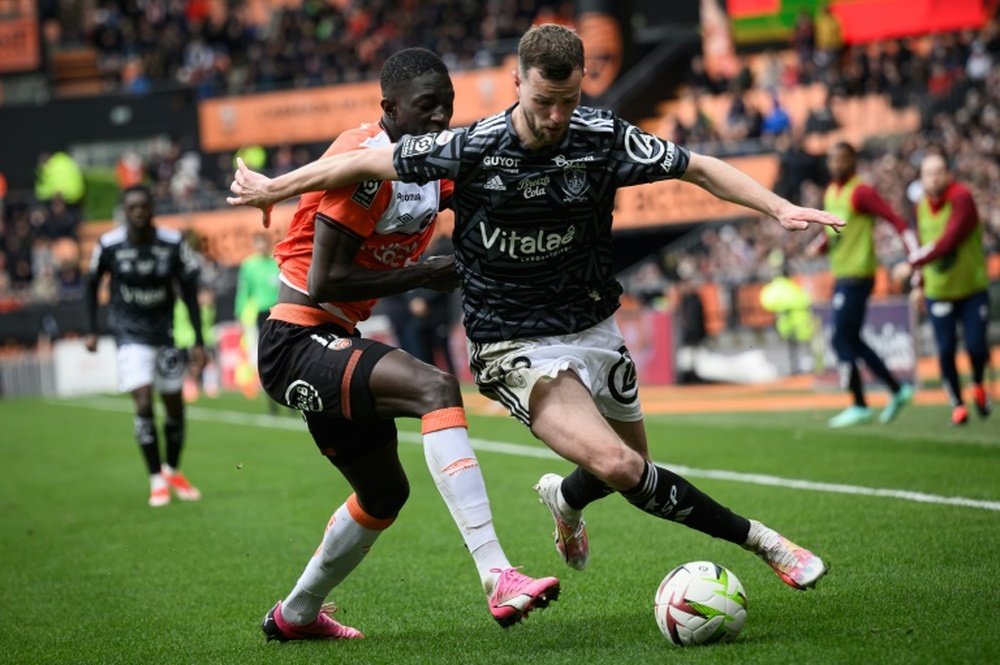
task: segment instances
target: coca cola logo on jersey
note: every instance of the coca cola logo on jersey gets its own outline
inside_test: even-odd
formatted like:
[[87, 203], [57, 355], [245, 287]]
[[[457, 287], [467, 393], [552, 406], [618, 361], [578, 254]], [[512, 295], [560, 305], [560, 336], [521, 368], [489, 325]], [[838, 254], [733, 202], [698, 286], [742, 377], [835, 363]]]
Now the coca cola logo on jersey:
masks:
[[420, 244], [420, 239], [405, 243], [393, 243], [373, 248], [371, 253], [373, 258], [387, 267], [392, 268], [397, 268], [407, 265], [412, 262], [413, 256]]

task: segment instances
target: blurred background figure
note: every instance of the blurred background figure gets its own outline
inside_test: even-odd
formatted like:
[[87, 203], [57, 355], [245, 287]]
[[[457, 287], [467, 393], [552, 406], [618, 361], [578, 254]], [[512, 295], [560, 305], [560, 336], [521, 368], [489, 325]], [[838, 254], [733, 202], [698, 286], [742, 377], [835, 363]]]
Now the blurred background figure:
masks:
[[945, 154], [933, 150], [921, 162], [920, 180], [924, 193], [917, 205], [918, 232], [922, 246], [909, 255], [909, 264], [920, 270], [928, 315], [933, 325], [943, 386], [952, 405], [952, 424], [963, 425], [968, 421], [968, 410], [964, 403], [956, 362], [958, 325], [962, 327], [965, 346], [972, 366], [972, 401], [981, 418], [986, 418], [991, 412], [991, 400], [984, 383], [986, 366], [989, 362], [988, 325], [989, 319], [988, 282], [979, 213], [970, 191], [965, 185], [954, 181]]
[[[238, 381], [244, 383], [244, 394], [256, 396], [259, 381], [256, 375], [257, 359], [257, 343], [260, 326], [267, 320], [271, 308], [277, 303], [279, 290], [279, 269], [272, 253], [272, 240], [266, 232], [259, 232], [252, 237], [252, 254], [241, 262], [239, 269], [234, 310], [234, 316], [243, 326], [244, 330], [242, 344], [246, 354], [246, 362], [252, 370], [242, 369]], [[278, 412], [278, 404], [267, 398], [268, 411], [273, 415]], [[252, 388], [248, 384], [254, 382]]]
[[831, 269], [836, 279], [833, 301], [834, 321], [833, 345], [837, 354], [842, 387], [848, 389], [853, 398], [853, 404], [829, 420], [828, 425], [835, 428], [864, 424], [873, 420], [874, 412], [867, 405], [859, 360], [890, 390], [890, 401], [878, 418], [885, 425], [892, 421], [903, 407], [913, 401], [913, 386], [898, 381], [883, 360], [861, 335], [878, 265], [876, 252], [875, 223], [877, 218], [882, 218], [891, 224], [909, 250], [916, 249], [916, 238], [903, 219], [891, 208], [871, 185], [863, 181], [857, 172], [857, 154], [853, 146], [846, 142], [838, 142], [830, 149], [827, 164], [831, 179], [824, 196], [824, 209], [848, 221], [848, 226], [838, 233], [824, 233], [806, 250], [813, 254], [829, 253]]
[[790, 267], [781, 250], [773, 250], [769, 256], [769, 263], [776, 273], [774, 278], [763, 287], [760, 294], [760, 301], [763, 309], [775, 315], [775, 326], [779, 336], [787, 342], [789, 354], [789, 370], [792, 375], [806, 372], [809, 368], [804, 365], [800, 352], [800, 345], [809, 344], [816, 332], [815, 318], [811, 308], [811, 298], [805, 290], [791, 278]]
[[708, 337], [706, 325], [704, 304], [697, 289], [695, 268], [692, 261], [682, 261], [677, 267], [676, 301], [675, 310], [679, 319], [679, 348], [677, 354], [678, 383], [683, 384], [697, 383], [702, 381], [696, 370], [697, 354]]
[[[455, 365], [449, 345], [451, 329], [458, 319], [458, 310], [454, 292], [442, 292], [429, 289], [417, 289], [406, 294], [408, 318], [402, 325], [410, 330], [400, 338], [410, 344], [411, 348], [401, 347], [418, 359], [444, 370], [451, 375], [455, 375]], [[426, 250], [426, 257], [452, 255], [454, 250], [450, 237], [440, 234]]]

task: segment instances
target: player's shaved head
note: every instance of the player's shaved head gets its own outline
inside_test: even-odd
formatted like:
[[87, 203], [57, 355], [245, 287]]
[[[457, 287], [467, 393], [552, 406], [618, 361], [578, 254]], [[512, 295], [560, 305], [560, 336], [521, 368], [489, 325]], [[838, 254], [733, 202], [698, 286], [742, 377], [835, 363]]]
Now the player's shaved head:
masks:
[[130, 232], [146, 232], [152, 228], [153, 210], [153, 196], [151, 188], [140, 184], [130, 186], [123, 190], [121, 202], [126, 224], [130, 228]]
[[408, 48], [397, 52], [387, 59], [380, 72], [380, 85], [383, 98], [394, 98], [402, 88], [421, 75], [431, 72], [447, 76], [449, 72], [446, 65], [436, 53], [424, 48]]
[[454, 89], [445, 64], [434, 52], [421, 48], [409, 48], [398, 52], [390, 57], [383, 66], [380, 78], [383, 99], [380, 104], [383, 111], [382, 124], [394, 142], [407, 133], [412, 135], [441, 131], [448, 128], [453, 113], [454, 99]]

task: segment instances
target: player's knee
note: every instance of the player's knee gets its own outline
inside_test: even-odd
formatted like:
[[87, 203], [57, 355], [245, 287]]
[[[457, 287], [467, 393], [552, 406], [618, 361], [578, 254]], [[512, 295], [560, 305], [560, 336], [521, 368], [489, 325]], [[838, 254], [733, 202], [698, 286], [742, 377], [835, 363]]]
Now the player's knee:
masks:
[[427, 413], [438, 409], [458, 406], [462, 404], [460, 387], [457, 380], [449, 374], [434, 369], [419, 378], [424, 408], [424, 412]]
[[631, 489], [640, 483], [645, 465], [643, 458], [636, 452], [622, 443], [619, 443], [611, 447], [590, 465], [589, 471], [607, 484], [619, 490]]
[[391, 519], [396, 518], [408, 499], [410, 491], [408, 480], [404, 477], [396, 480], [390, 484], [382, 485], [377, 491], [362, 495], [358, 495], [359, 502], [366, 513], [377, 519]]

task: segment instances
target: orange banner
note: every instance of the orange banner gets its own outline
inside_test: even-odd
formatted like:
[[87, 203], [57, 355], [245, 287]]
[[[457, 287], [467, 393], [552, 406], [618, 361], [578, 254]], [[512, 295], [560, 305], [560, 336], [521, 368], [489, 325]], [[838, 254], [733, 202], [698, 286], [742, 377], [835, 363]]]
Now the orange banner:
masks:
[[[614, 229], [652, 227], [665, 224], [716, 220], [742, 215], [757, 214], [741, 206], [720, 200], [701, 188], [679, 180], [672, 180], [622, 189], [618, 192], [614, 214]], [[776, 181], [779, 168], [778, 158], [773, 154], [726, 159], [728, 163], [745, 172], [767, 188], [772, 190]]]
[[0, 73], [24, 72], [38, 69], [40, 65], [39, 27], [32, 0], [8, 0], [0, 5]]
[[[219, 152], [256, 144], [268, 146], [290, 143], [332, 142], [341, 132], [378, 119], [381, 113], [379, 104], [382, 98], [378, 82], [373, 81], [367, 82], [237, 97], [205, 100], [199, 104], [199, 120], [202, 149], [209, 152]], [[504, 109], [515, 101], [513, 81], [511, 73], [516, 65], [512, 59], [500, 67], [452, 74], [456, 95], [452, 126], [462, 126]]]

